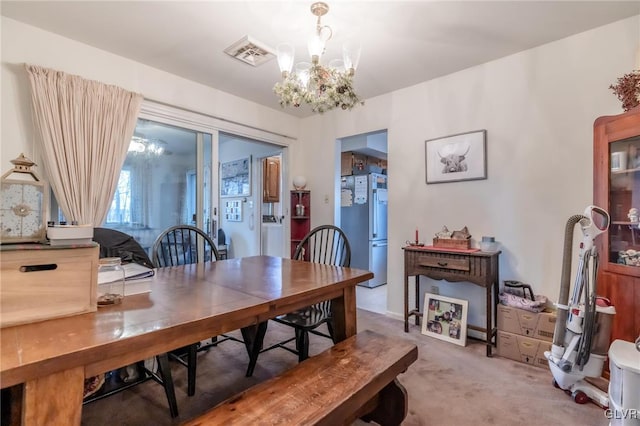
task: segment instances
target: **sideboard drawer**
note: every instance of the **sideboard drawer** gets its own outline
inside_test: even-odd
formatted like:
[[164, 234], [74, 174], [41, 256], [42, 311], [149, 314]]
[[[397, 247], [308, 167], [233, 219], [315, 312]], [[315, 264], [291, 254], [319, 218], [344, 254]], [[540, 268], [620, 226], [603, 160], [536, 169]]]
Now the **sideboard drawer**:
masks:
[[470, 269], [470, 261], [468, 257], [456, 257], [434, 256], [428, 254], [424, 254], [418, 257], [418, 266], [424, 267], [448, 269], [468, 272]]

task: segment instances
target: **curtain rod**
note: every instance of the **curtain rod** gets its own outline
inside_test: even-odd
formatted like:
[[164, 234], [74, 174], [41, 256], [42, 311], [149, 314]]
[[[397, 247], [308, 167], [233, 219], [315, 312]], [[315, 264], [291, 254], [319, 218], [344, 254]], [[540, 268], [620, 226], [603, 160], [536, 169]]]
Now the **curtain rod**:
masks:
[[187, 108], [171, 104], [161, 101], [150, 98], [145, 98], [143, 99], [161, 105], [182, 110], [183, 111], [196, 114], [217, 120], [223, 121], [228, 123], [245, 127], [251, 129], [271, 134], [272, 135], [281, 137], [293, 140], [297, 140], [297, 138], [292, 136], [275, 132], [239, 122], [205, 113]]

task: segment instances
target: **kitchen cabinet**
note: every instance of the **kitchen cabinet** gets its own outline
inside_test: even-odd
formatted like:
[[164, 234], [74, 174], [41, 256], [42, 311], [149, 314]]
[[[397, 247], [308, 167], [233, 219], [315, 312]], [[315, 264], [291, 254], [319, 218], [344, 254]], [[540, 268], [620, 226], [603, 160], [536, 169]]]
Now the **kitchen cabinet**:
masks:
[[291, 258], [297, 246], [310, 231], [310, 191], [306, 190], [292, 190], [290, 198], [291, 226], [290, 225], [291, 239]]
[[263, 203], [274, 203], [280, 201], [280, 159], [276, 157], [268, 157], [263, 160]]
[[616, 310], [613, 322], [611, 340], [620, 339], [634, 342], [640, 331], [640, 224], [638, 214], [640, 207], [640, 106], [625, 113], [613, 116], [604, 116], [597, 119], [594, 124], [594, 204], [609, 211], [611, 221], [608, 231], [596, 239], [600, 257], [597, 294], [610, 299]]

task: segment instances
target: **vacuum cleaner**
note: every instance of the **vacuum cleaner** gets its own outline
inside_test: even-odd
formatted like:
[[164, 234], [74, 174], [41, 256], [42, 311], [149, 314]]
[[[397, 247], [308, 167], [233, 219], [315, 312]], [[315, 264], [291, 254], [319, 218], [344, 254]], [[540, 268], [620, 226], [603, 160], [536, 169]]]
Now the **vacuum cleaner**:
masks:
[[[560, 292], [557, 307], [557, 317], [552, 348], [544, 353], [554, 378], [553, 385], [572, 395], [574, 402], [583, 404], [591, 400], [604, 408], [608, 408], [609, 400], [607, 392], [599, 389], [586, 381], [587, 377], [600, 377], [606, 359], [615, 309], [608, 300], [596, 296], [597, 284], [598, 254], [593, 240], [608, 229], [610, 218], [608, 212], [601, 208], [592, 205], [586, 207], [584, 214], [571, 216], [566, 223]], [[569, 300], [572, 259], [573, 231], [577, 223], [580, 227], [583, 237], [579, 244], [580, 249], [573, 291]]]

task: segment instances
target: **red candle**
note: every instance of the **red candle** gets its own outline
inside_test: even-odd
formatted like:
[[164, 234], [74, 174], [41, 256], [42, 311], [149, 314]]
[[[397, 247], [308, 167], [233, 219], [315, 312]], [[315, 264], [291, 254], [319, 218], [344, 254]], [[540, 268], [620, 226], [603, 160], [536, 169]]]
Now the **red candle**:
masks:
[[416, 228], [415, 235], [415, 243], [417, 244], [419, 242], [418, 229], [419, 228]]

